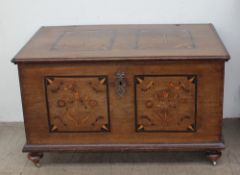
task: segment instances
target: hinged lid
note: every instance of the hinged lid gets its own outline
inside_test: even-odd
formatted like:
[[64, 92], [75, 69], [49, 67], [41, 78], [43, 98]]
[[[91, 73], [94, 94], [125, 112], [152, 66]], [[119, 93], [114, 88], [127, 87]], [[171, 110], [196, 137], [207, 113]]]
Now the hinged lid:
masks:
[[214, 28], [211, 24], [196, 24], [174, 25], [167, 24], [169, 25], [128, 25], [76, 26], [48, 27], [42, 27], [14, 58], [13, 62], [17, 63], [24, 62], [51, 62], [62, 61], [66, 62], [73, 61], [111, 61], [134, 60], [181, 60], [190, 59], [195, 60], [202, 59], [227, 60], [229, 59], [229, 55], [220, 40]]

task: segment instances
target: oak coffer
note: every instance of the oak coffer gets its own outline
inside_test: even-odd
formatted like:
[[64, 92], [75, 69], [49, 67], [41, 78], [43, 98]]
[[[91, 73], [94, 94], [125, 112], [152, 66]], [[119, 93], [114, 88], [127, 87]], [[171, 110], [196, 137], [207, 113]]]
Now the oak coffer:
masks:
[[229, 55], [220, 40], [212, 24], [196, 24], [178, 25], [114, 25], [42, 27], [18, 54], [13, 60], [18, 66], [25, 126], [26, 136], [26, 143], [22, 152], [29, 152], [28, 158], [37, 165], [45, 152], [52, 151], [80, 151], [84, 152], [111, 151], [203, 151], [214, 164], [221, 155], [221, 151], [224, 147], [222, 136], [222, 116], [224, 77], [224, 63], [229, 59]]

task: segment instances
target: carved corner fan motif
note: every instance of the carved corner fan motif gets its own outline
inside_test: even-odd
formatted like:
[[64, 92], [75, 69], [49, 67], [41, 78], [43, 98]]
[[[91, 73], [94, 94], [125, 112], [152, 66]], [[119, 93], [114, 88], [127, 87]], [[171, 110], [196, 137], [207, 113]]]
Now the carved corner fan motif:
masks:
[[108, 85], [106, 76], [83, 76], [79, 77], [45, 77], [45, 81], [47, 104], [48, 110], [49, 124], [49, 128], [50, 132], [106, 132], [110, 131], [109, 115], [108, 94]]
[[173, 131], [178, 132], [192, 132], [196, 131], [196, 124], [197, 86], [197, 76], [193, 75], [136, 75], [135, 78], [135, 112], [136, 132], [169, 132]]

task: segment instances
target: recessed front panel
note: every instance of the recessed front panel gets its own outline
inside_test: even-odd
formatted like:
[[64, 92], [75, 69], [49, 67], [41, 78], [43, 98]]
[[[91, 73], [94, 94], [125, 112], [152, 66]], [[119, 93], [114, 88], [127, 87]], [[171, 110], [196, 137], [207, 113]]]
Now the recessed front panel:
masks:
[[197, 77], [194, 75], [138, 75], [134, 77], [135, 81], [135, 116], [136, 132], [167, 132], [171, 131], [180, 132], [193, 132], [196, 130], [197, 90]]
[[81, 77], [45, 77], [45, 81], [46, 95], [48, 114], [49, 124], [49, 128], [50, 132], [94, 132], [109, 131], [110, 129], [109, 117], [108, 94], [108, 80], [106, 76], [83, 76]]

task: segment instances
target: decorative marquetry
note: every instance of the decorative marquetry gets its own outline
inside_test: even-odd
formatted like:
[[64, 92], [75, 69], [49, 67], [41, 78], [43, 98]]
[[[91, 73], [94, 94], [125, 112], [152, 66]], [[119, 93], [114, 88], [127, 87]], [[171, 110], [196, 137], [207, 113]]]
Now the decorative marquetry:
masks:
[[196, 102], [197, 94], [197, 77], [194, 75], [140, 75], [135, 77], [135, 106], [136, 117], [135, 115], [136, 123], [136, 130], [139, 131], [188, 131], [192, 132], [196, 130], [196, 123], [197, 101]]
[[51, 132], [80, 132], [103, 131], [109, 131], [110, 129], [109, 117], [108, 106], [108, 98], [107, 77], [103, 76], [95, 77], [82, 76], [82, 77], [45, 77], [46, 94], [49, 116], [49, 128]]

